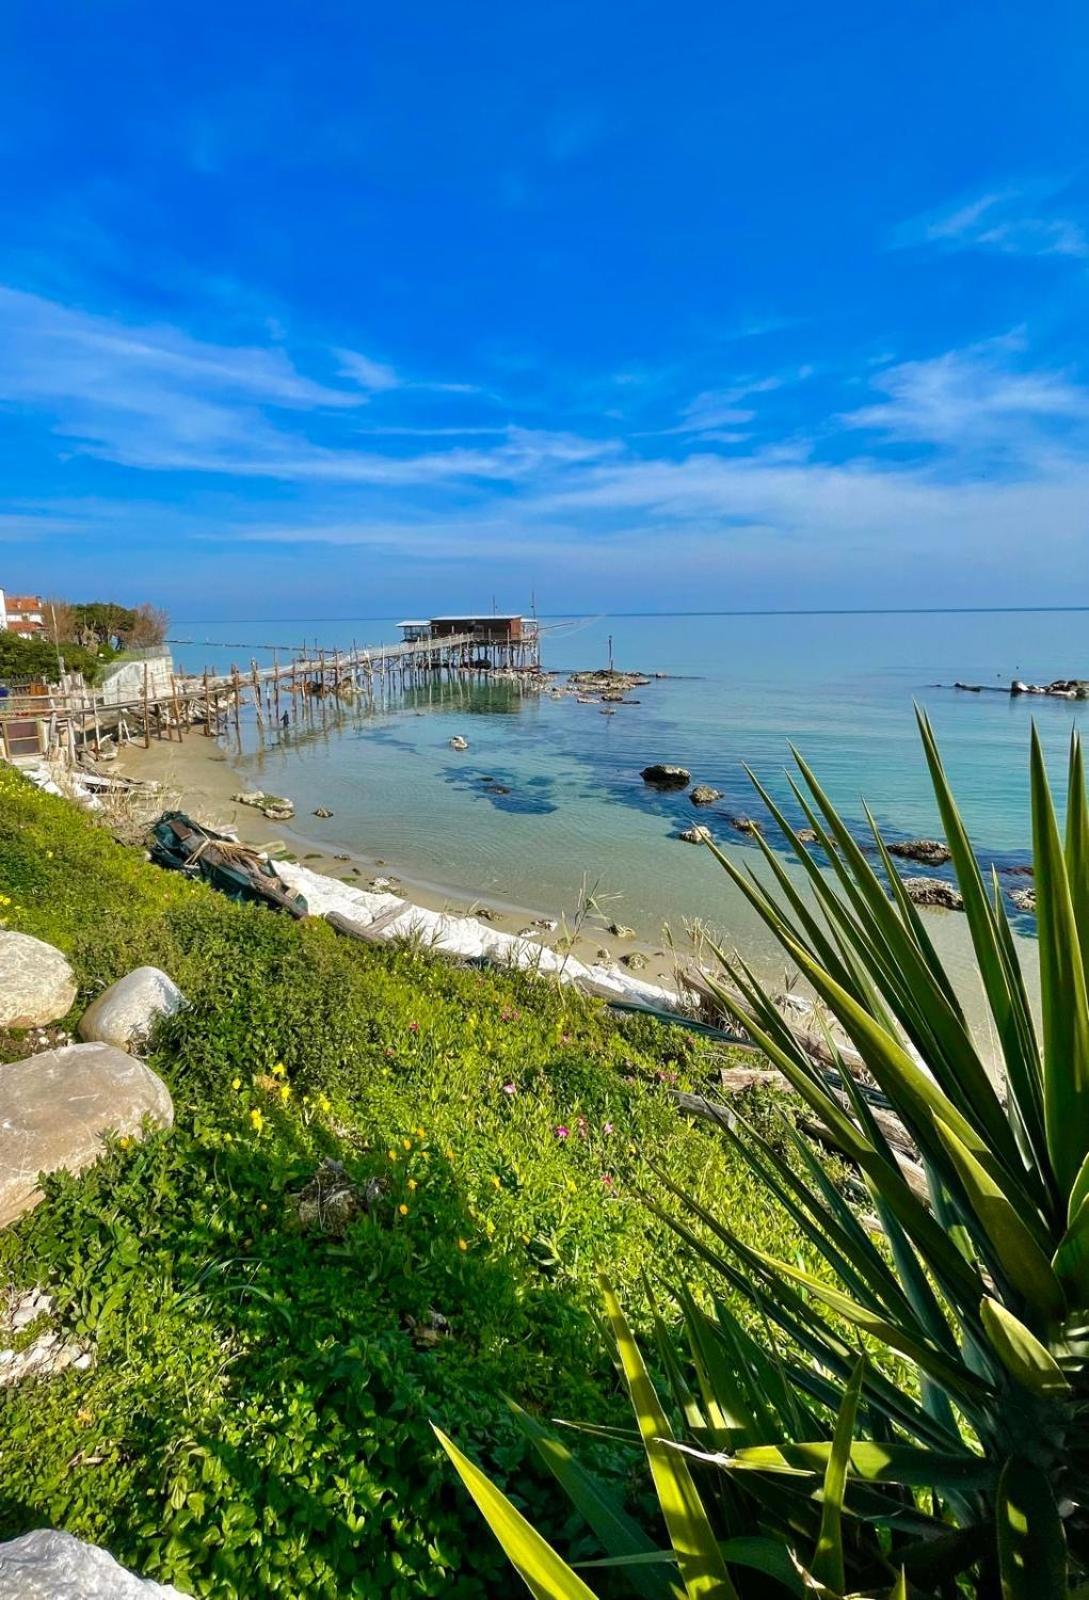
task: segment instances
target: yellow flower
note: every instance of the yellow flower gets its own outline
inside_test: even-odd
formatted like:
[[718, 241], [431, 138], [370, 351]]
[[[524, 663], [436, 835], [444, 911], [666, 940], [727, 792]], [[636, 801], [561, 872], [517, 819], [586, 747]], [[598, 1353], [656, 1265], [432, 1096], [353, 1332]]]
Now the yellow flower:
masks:
[[132, 1140], [130, 1136], [124, 1136], [119, 1141], [120, 1149], [127, 1149], [132, 1145]]
[[458, 1238], [458, 1250], [464, 1252], [469, 1249], [468, 1242], [463, 1238]]
[[410, 1151], [412, 1147], [411, 1139], [405, 1137], [402, 1142], [403, 1147], [406, 1151]]
[[398, 1211], [401, 1216], [407, 1216], [409, 1211], [408, 1205], [403, 1203], [398, 1206]]
[[426, 1137], [426, 1131], [423, 1127], [419, 1127], [415, 1130], [418, 1138], [422, 1139]]
[[407, 1184], [408, 1189], [411, 1191], [415, 1191], [418, 1186], [417, 1182], [414, 1178], [409, 1178]]
[[283, 1077], [286, 1076], [286, 1068], [283, 1062], [277, 1062], [271, 1069], [273, 1076]]
[[236, 1076], [232, 1081], [231, 1086], [232, 1090], [236, 1092], [239, 1091], [242, 1085], [242, 1081], [240, 1077]]
[[259, 1109], [255, 1108], [249, 1112], [249, 1120], [254, 1130], [259, 1133], [262, 1129], [264, 1125], [264, 1118], [262, 1113]]
[[319, 1109], [323, 1112], [327, 1112], [331, 1110], [331, 1102], [323, 1092], [318, 1098], [318, 1103]]
[[493, 1187], [498, 1191], [501, 1187], [501, 1181], [499, 1177], [493, 1174], [491, 1180]]
[[279, 1091], [281, 1099], [285, 1103], [290, 1097], [292, 1091], [290, 1083], [284, 1083], [280, 1085]]
[[387, 1153], [388, 1159], [392, 1162], [396, 1162], [398, 1158], [398, 1154], [396, 1150], [390, 1149]]
[[444, 1153], [446, 1159], [452, 1161], [454, 1158], [454, 1153], [453, 1148], [447, 1147]]

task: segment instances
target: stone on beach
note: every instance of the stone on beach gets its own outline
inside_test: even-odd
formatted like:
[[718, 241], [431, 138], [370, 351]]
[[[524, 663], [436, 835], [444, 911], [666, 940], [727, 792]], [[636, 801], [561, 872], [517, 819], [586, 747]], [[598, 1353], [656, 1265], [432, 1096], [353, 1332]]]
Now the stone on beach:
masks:
[[98, 1159], [103, 1149], [103, 1135], [110, 1130], [121, 1136], [140, 1137], [145, 1116], [165, 1128], [173, 1124], [173, 1104], [165, 1084], [142, 1062], [114, 1047], [96, 1042], [67, 1046], [0, 1067], [0, 1228], [39, 1202], [38, 1174], [64, 1170], [75, 1174]]
[[924, 907], [933, 907], [950, 910], [963, 910], [963, 897], [955, 885], [938, 878], [923, 876], [915, 876], [902, 878], [903, 885], [909, 897], [914, 904]]
[[0, 1027], [21, 1029], [46, 1025], [64, 1016], [70, 1009], [76, 999], [77, 985], [73, 971], [64, 955], [54, 947], [28, 935], [8, 930], [0, 930]]
[[682, 766], [660, 763], [654, 763], [642, 769], [641, 776], [645, 783], [654, 787], [666, 789], [685, 789], [691, 781], [691, 773]]
[[895, 856], [920, 862], [932, 866], [941, 866], [951, 860], [951, 852], [944, 842], [931, 839], [915, 839], [887, 844], [888, 852]]
[[77, 1030], [82, 1040], [100, 1042], [127, 1051], [138, 1051], [146, 1042], [153, 1024], [161, 1017], [172, 1015], [186, 1005], [184, 995], [168, 975], [155, 967], [141, 966], [116, 981], [91, 1004], [80, 1019]]

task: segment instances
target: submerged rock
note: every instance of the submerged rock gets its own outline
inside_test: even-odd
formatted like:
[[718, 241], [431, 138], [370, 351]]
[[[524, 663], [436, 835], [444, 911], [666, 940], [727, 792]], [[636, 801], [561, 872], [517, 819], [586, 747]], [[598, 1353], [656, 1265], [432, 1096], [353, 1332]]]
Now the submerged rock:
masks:
[[1033, 914], [1036, 912], [1036, 891], [1034, 887], [1028, 887], [1011, 890], [1010, 898], [1014, 906], [1020, 911]]
[[695, 844], [703, 844], [712, 842], [712, 834], [707, 827], [700, 825], [695, 825], [683, 831], [678, 836], [679, 840]]
[[915, 839], [887, 844], [888, 852], [894, 856], [916, 861], [931, 866], [941, 866], [951, 860], [951, 852], [944, 842], [931, 839]]
[[756, 835], [762, 831], [760, 823], [756, 820], [745, 816], [731, 818], [731, 825], [739, 832], [749, 835]]
[[75, 976], [65, 956], [53, 946], [28, 935], [8, 930], [0, 930], [0, 1027], [19, 1029], [44, 1026], [61, 1018], [70, 1010], [76, 998], [77, 988]]
[[693, 788], [689, 797], [692, 804], [697, 805], [709, 805], [722, 798], [722, 792], [710, 785], [700, 784]]
[[962, 910], [964, 904], [963, 897], [955, 885], [938, 878], [919, 876], [905, 877], [902, 881], [909, 898], [917, 905], [925, 907], [934, 907], [951, 910]]
[[469, 741], [463, 736], [458, 735], [452, 737], [449, 741], [449, 747], [454, 750], [459, 751], [463, 751], [469, 749]]
[[80, 1020], [77, 1030], [81, 1039], [100, 1042], [130, 1052], [139, 1050], [146, 1042], [153, 1025], [160, 1017], [171, 1016], [186, 1005], [182, 992], [168, 975], [155, 967], [143, 966], [134, 970], [105, 990], [86, 1010]]
[[69, 1046], [35, 1055], [0, 1069], [0, 1228], [39, 1202], [38, 1174], [60, 1170], [77, 1173], [102, 1154], [104, 1133], [140, 1138], [145, 1117], [165, 1128], [173, 1124], [173, 1104], [164, 1082], [144, 1064], [119, 1049], [97, 1042]]
[[685, 789], [691, 781], [691, 772], [679, 765], [655, 763], [643, 768], [640, 775], [648, 785], [665, 789]]
[[796, 830], [798, 841], [804, 844], [813, 844], [818, 842], [818, 833], [812, 828], [808, 827], [804, 827]]
[[314, 809], [313, 816], [320, 819], [326, 819], [330, 818], [334, 815], [333, 811], [325, 807], [320, 806]]

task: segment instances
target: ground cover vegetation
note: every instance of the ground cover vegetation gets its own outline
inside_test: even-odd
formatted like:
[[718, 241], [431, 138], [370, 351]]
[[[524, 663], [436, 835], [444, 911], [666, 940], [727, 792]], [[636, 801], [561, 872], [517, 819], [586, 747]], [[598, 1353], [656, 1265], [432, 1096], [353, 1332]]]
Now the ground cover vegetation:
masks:
[[[636, 1513], [645, 1491], [610, 1431], [628, 1419], [599, 1323], [597, 1274], [604, 1268], [633, 1303], [645, 1268], [677, 1275], [680, 1241], [638, 1197], [654, 1166], [701, 1203], [725, 1208], [750, 1244], [796, 1259], [805, 1241], [790, 1218], [772, 1216], [746, 1165], [713, 1132], [678, 1115], [669, 1090], [705, 1082], [708, 1046], [681, 1030], [614, 1018], [600, 1005], [526, 976], [453, 967], [423, 951], [350, 945], [317, 919], [298, 924], [228, 900], [149, 864], [63, 801], [43, 795], [0, 765], [0, 919], [63, 948], [81, 980], [78, 1010], [118, 976], [145, 962], [167, 970], [192, 1002], [156, 1036], [149, 1059], [174, 1093], [176, 1127], [141, 1142], [117, 1141], [94, 1170], [48, 1181], [46, 1202], [0, 1235], [0, 1286], [48, 1288], [59, 1328], [93, 1344], [95, 1367], [0, 1390], [0, 1537], [50, 1525], [106, 1545], [125, 1563], [195, 1594], [217, 1596], [507, 1596], [512, 1579], [502, 1552], [476, 1518], [431, 1429], [432, 1421], [487, 1460], [501, 1483], [565, 1550], [598, 1554], [504, 1400], [507, 1393], [531, 1415], [579, 1415], [606, 1430], [588, 1446], [594, 1467]], [[25, 1052], [26, 1040], [6, 1038], [0, 1054]]]
[[[642, 1448], [658, 1503], [650, 1520], [634, 1518], [559, 1439], [527, 1421], [527, 1430], [600, 1543], [589, 1565], [562, 1559], [451, 1440], [444, 1440], [458, 1470], [536, 1597], [575, 1600], [617, 1594], [711, 1600], [860, 1596], [898, 1600], [1073, 1600], [1089, 1593], [1089, 1519], [1085, 1419], [1089, 1393], [1089, 813], [1081, 748], [1072, 741], [1062, 836], [1038, 740], [1032, 739], [1031, 782], [1041, 995], [1037, 1025], [997, 880], [985, 883], [954, 801], [929, 724], [920, 717], [923, 745], [962, 894], [1001, 1068], [989, 1071], [921, 916], [905, 893], [875, 824], [871, 854], [864, 854], [802, 760], [793, 793], [833, 869], [825, 876], [767, 792], [759, 791], [811, 883], [808, 902], [759, 834], [767, 871], [751, 875], [714, 853], [826, 1005], [915, 1143], [927, 1174], [929, 1200], [913, 1191], [866, 1097], [839, 1056], [847, 1102], [833, 1094], [745, 964], [721, 954], [720, 998], [791, 1081], [864, 1184], [863, 1208], [853, 1207], [800, 1142], [805, 1170], [784, 1171], [754, 1129], [725, 1133], [768, 1196], [790, 1212], [832, 1276], [825, 1278], [763, 1241], [756, 1248], [723, 1204], [707, 1205], [663, 1169], [654, 1204], [688, 1244], [689, 1264], [712, 1268], [723, 1294], [709, 1304], [684, 1272], [657, 1299], [685, 1319], [689, 1357], [674, 1363], [667, 1338], [658, 1351], [669, 1381], [655, 1386], [623, 1307], [637, 1300], [619, 1285], [607, 1287], [604, 1306], [637, 1421], [633, 1454]], [[756, 1340], [737, 1313], [740, 1296], [765, 1318], [766, 1336]]]

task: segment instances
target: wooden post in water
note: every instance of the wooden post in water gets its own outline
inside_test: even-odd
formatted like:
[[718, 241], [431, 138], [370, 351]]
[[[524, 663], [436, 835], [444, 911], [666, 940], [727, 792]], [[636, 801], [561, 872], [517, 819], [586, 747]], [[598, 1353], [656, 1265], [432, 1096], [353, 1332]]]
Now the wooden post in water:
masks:
[[263, 731], [264, 727], [264, 718], [262, 704], [262, 693], [256, 660], [251, 657], [251, 675], [258, 728]]
[[234, 711], [236, 735], [241, 745], [240, 720], [241, 687], [239, 670], [236, 664], [232, 663], [232, 672], [234, 703]]
[[278, 651], [274, 651], [273, 661], [274, 671], [274, 708], [277, 727], [281, 726], [280, 672]]

